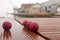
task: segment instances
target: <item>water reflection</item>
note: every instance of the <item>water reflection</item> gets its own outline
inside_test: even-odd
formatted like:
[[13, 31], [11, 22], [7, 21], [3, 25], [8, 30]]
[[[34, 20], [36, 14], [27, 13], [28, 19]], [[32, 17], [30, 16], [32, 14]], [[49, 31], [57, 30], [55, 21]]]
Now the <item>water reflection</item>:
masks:
[[9, 31], [4, 31], [3, 34], [3, 40], [12, 40], [11, 32]]

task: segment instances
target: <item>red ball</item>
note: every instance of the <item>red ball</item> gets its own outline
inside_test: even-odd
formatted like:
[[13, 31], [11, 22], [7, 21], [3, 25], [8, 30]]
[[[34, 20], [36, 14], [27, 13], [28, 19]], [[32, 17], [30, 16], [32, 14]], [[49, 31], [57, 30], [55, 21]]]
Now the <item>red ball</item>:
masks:
[[26, 19], [24, 22], [23, 20], [23, 24], [26, 29], [27, 23], [28, 21]]
[[28, 29], [29, 29], [29, 25], [33, 22], [28, 21], [26, 27]]
[[10, 30], [12, 26], [12, 25], [9, 21], [5, 21], [2, 25], [3, 29], [6, 30]]
[[29, 26], [29, 30], [35, 32], [37, 31], [39, 27], [37, 23], [31, 23]]

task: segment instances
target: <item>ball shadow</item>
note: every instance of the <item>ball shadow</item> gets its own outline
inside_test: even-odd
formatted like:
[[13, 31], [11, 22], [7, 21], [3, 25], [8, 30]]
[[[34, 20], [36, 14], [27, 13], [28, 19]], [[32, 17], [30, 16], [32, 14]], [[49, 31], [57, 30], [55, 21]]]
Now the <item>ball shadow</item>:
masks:
[[3, 39], [6, 40], [4, 39], [8, 40], [6, 39], [10, 40], [9, 39], [11, 40], [12, 39], [11, 32], [9, 31], [4, 31], [3, 34]]
[[[31, 37], [34, 37], [32, 38], [33, 40], [38, 38], [38, 35], [44, 39], [46, 40], [51, 40], [43, 35], [45, 36], [38, 32], [32, 32], [26, 28], [23, 28], [23, 30], [26, 34], [28, 34], [29, 37], [31, 35]], [[31, 34], [29, 35], [29, 34]], [[33, 38], [35, 38], [33, 39]]]

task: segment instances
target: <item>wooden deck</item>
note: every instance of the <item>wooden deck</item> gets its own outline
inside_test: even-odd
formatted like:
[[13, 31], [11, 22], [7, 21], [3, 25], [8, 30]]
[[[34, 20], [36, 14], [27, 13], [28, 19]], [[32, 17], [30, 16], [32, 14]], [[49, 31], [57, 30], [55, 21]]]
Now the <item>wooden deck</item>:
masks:
[[[39, 27], [39, 28], [38, 32], [52, 40], [60, 40], [60, 18], [25, 18], [17, 17], [16, 19], [22, 23], [24, 20], [28, 20], [38, 23]], [[40, 39], [39, 38], [39, 40], [40, 40]]]
[[[38, 34], [30, 31], [29, 30], [24, 28], [23, 26], [13, 19], [4, 18], [0, 18], [0, 40], [47, 40], [49, 39], [45, 39]], [[21, 18], [20, 17], [16, 18], [18, 21], [22, 23], [24, 20], [28, 20], [38, 23], [39, 27], [39, 28], [38, 32], [44, 36], [50, 39], [51, 40], [60, 40], [60, 18]], [[10, 31], [4, 31], [2, 27], [2, 23], [5, 21], [7, 21], [7, 20], [11, 22], [12, 23], [12, 27]]]
[[[30, 32], [30, 31], [26, 29], [16, 21], [13, 19], [1, 18], [0, 19], [0, 40], [46, 40], [37, 34], [33, 32]], [[10, 21], [12, 23], [12, 27], [10, 31], [4, 31], [2, 27], [2, 23], [5, 21]]]

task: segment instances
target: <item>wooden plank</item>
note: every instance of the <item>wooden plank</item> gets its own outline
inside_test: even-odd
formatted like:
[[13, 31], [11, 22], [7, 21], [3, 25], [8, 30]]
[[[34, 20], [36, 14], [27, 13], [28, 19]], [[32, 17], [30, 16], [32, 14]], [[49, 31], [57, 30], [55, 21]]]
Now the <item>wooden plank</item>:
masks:
[[39, 29], [38, 32], [51, 39], [52, 40], [60, 40], [60, 18], [26, 18], [16, 17], [16, 19], [22, 23], [24, 20], [27, 20], [35, 22], [39, 25]]
[[[1, 18], [0, 19], [0, 40], [46, 40], [35, 33], [34, 32], [30, 32], [30, 31], [26, 29], [16, 21], [13, 19]], [[4, 31], [2, 27], [2, 25], [4, 21], [10, 21], [12, 23], [12, 27], [10, 31]]]

